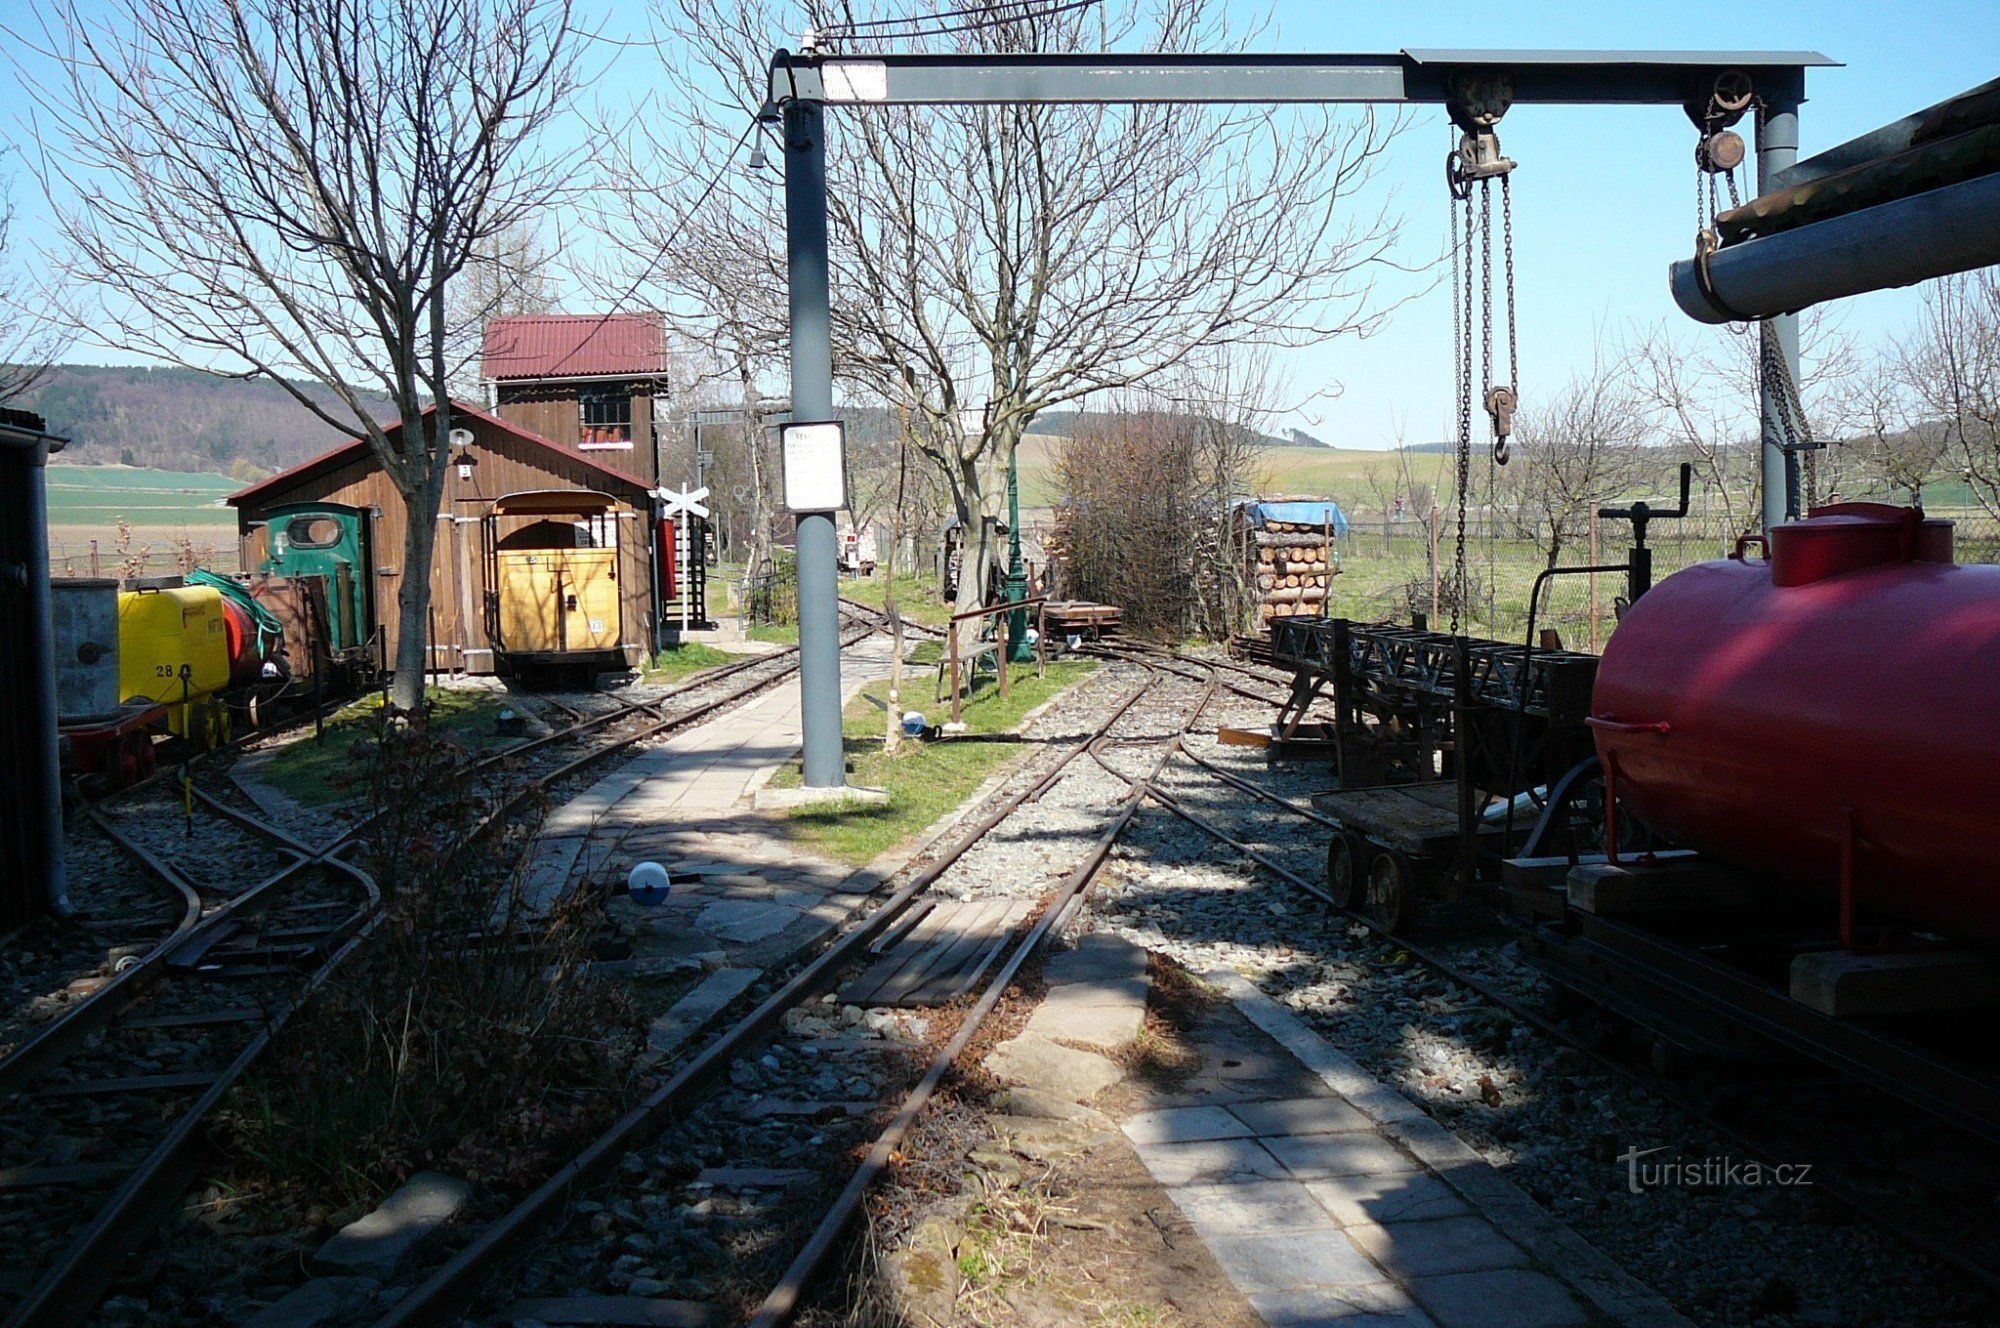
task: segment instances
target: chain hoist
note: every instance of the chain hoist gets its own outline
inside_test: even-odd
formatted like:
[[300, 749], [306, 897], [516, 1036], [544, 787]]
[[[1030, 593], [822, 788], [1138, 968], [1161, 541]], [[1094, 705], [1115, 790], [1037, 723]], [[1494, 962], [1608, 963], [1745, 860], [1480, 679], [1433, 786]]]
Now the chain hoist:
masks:
[[[1448, 109], [1457, 133], [1445, 163], [1450, 200], [1455, 398], [1457, 435], [1455, 451], [1456, 513], [1451, 629], [1457, 635], [1468, 596], [1465, 550], [1475, 385], [1490, 426], [1489, 509], [1492, 468], [1509, 462], [1514, 417], [1519, 405], [1518, 345], [1510, 177], [1516, 163], [1502, 154], [1494, 127], [1513, 101], [1511, 80], [1503, 77], [1455, 79]], [[1500, 188], [1508, 382], [1496, 383], [1493, 259], [1493, 183], [1497, 178]]]
[[[1695, 150], [1696, 217], [1695, 259], [1698, 281], [1714, 301], [1707, 262], [1720, 246], [1720, 187], [1726, 189], [1731, 209], [1742, 207], [1737, 171], [1747, 158], [1746, 142], [1730, 127], [1754, 110], [1761, 133], [1766, 108], [1746, 72], [1724, 71], [1704, 96], [1691, 97], [1684, 108], [1700, 133]], [[1817, 497], [1816, 451], [1824, 445], [1813, 438], [1798, 384], [1780, 344], [1773, 319], [1757, 319], [1757, 378], [1760, 402], [1768, 402], [1781, 439], [1779, 446], [1791, 465], [1802, 453], [1806, 504], [1809, 508]], [[1730, 323], [1731, 331], [1747, 331], [1748, 320]], [[1787, 516], [1800, 515], [1788, 504]]]

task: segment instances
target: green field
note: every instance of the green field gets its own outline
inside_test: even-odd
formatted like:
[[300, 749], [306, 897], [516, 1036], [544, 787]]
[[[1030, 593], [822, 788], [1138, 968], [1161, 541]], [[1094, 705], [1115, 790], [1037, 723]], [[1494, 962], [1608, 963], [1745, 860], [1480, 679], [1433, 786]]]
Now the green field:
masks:
[[132, 575], [182, 571], [190, 563], [225, 572], [238, 570], [234, 510], [221, 501], [244, 486], [244, 482], [224, 474], [168, 471], [118, 466], [51, 466], [45, 471], [52, 572], [57, 575]]
[[54, 465], [46, 473], [49, 525], [111, 527], [121, 518], [134, 526], [233, 529], [235, 512], [221, 501], [245, 485], [229, 475], [174, 472], [124, 467]]
[[[1371, 468], [1379, 469], [1386, 481], [1396, 465], [1391, 452], [1309, 447], [1262, 447], [1253, 453], [1249, 488], [1260, 494], [1302, 497], [1330, 497], [1351, 508], [1368, 491], [1365, 477]], [[1042, 508], [1053, 505], [1060, 496], [1055, 474], [1057, 452], [1064, 440], [1057, 436], [1033, 434], [1023, 438], [1020, 448], [1022, 504]], [[1412, 469], [1419, 478], [1429, 479], [1445, 459], [1441, 454], [1420, 454], [1412, 457]]]

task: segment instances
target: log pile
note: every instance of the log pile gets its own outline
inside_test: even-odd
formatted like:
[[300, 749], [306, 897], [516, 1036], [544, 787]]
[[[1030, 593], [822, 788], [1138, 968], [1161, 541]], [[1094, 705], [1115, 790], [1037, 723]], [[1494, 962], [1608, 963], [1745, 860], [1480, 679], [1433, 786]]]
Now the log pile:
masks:
[[1248, 530], [1246, 582], [1259, 634], [1267, 633], [1274, 619], [1298, 616], [1320, 616], [1324, 612], [1333, 577], [1340, 572], [1338, 559], [1332, 550], [1324, 527], [1282, 522], [1272, 522]]

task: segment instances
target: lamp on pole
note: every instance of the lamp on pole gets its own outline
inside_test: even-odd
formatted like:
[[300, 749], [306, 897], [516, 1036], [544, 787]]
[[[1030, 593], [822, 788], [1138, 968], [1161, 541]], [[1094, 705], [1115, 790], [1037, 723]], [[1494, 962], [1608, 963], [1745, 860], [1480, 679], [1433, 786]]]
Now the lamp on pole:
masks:
[[[1027, 582], [1021, 547], [1018, 470], [1018, 441], [1010, 451], [1008, 474], [1009, 548], [1009, 564], [1004, 593], [1008, 602], [1019, 605], [1026, 599]], [[1017, 608], [1008, 615], [1009, 660], [1015, 664], [1033, 660], [1033, 650], [1027, 638], [1027, 617], [1025, 608]]]

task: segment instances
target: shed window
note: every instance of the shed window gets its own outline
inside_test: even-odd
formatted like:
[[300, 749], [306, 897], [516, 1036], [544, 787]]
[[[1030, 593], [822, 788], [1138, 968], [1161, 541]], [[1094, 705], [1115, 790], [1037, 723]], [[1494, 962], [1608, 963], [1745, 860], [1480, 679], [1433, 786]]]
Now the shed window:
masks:
[[580, 392], [580, 445], [585, 448], [610, 448], [629, 449], [632, 445], [631, 395], [624, 387], [587, 387]]

